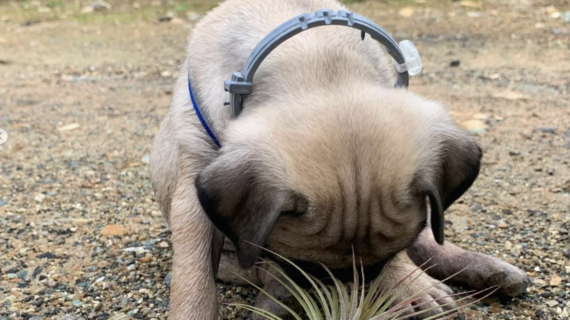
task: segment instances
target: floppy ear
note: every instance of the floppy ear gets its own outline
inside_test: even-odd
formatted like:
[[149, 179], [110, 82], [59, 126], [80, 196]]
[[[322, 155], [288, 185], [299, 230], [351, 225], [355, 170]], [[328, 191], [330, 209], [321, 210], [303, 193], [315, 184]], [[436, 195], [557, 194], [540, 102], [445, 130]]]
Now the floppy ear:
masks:
[[482, 151], [473, 138], [466, 133], [461, 131], [458, 133], [454, 132], [443, 140], [440, 158], [440, 166], [439, 171], [427, 192], [430, 203], [431, 213], [431, 225], [434, 236], [439, 244], [443, 244], [444, 240], [444, 212], [448, 207], [468, 190], [476, 179], [479, 173], [482, 155]]
[[208, 166], [195, 180], [199, 200], [204, 210], [214, 225], [232, 241], [236, 248], [240, 265], [244, 268], [248, 268], [258, 261], [262, 249], [271, 231], [281, 212], [294, 210], [296, 197], [293, 192], [288, 191], [278, 186], [278, 179], [274, 171], [274, 165], [262, 160], [258, 157], [251, 156], [242, 150], [234, 150], [221, 155]]

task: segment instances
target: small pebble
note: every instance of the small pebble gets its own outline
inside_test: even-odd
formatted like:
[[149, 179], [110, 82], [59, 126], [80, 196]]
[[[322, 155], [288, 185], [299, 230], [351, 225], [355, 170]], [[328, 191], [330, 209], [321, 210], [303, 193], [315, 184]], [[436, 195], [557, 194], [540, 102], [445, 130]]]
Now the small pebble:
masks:
[[165, 278], [164, 281], [165, 284], [169, 289], [171, 285], [172, 273], [173, 272], [168, 272], [168, 273]]
[[88, 272], [94, 272], [98, 270], [98, 267], [96, 266], [91, 266], [86, 269]]
[[157, 245], [161, 248], [168, 248], [170, 245], [169, 246], [168, 242], [164, 241], [162, 241]]
[[37, 194], [34, 198], [35, 201], [39, 203], [41, 203], [45, 200], [46, 196], [46, 195], [39, 193], [41, 194]]
[[549, 300], [545, 302], [547, 303], [546, 304], [551, 307], [554, 307], [558, 305], [559, 304], [558, 301], [554, 300]]
[[534, 129], [534, 132], [539, 132], [551, 134], [556, 134], [557, 130], [557, 128], [551, 127], [539, 127]]
[[42, 268], [39, 266], [37, 266], [34, 270], [32, 274], [32, 278], [34, 279], [42, 272]]
[[553, 287], [559, 286], [562, 281], [562, 278], [558, 276], [553, 276], [550, 281], [550, 286], [555, 286]]
[[534, 279], [533, 281], [535, 285], [540, 286], [538, 287], [543, 287], [547, 285], [547, 284], [544, 280], [540, 279]]
[[50, 252], [45, 252], [47, 253], [43, 253], [36, 256], [36, 258], [43, 259], [56, 259], [57, 257], [56, 255]]

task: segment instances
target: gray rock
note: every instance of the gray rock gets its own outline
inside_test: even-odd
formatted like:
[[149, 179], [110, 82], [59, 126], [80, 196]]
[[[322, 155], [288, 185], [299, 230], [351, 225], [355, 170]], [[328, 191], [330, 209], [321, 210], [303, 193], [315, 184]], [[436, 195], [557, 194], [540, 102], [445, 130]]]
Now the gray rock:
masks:
[[479, 211], [483, 211], [483, 208], [481, 204], [475, 204], [470, 207], [471, 212], [472, 211], [475, 212]]
[[169, 272], [166, 276], [164, 280], [165, 285], [169, 288], [170, 288], [171, 284], [172, 272]]
[[553, 127], [538, 127], [533, 130], [533, 132], [538, 132], [552, 134], [556, 134], [557, 130], [557, 128]]
[[108, 2], [102, 1], [96, 1], [91, 4], [92, 5], [87, 6], [82, 9], [81, 13], [84, 14], [100, 11], [109, 10], [112, 6]]

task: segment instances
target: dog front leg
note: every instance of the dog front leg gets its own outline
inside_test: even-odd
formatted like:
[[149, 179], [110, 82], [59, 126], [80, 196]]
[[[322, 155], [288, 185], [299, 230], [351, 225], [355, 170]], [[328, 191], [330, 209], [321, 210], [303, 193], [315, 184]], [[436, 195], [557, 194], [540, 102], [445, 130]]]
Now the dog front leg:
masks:
[[527, 287], [531, 284], [531, 280], [522, 270], [503, 261], [497, 258], [482, 254], [468, 251], [447, 242], [442, 245], [437, 244], [430, 229], [426, 228], [420, 235], [413, 245], [408, 248], [408, 253], [410, 257], [415, 263], [419, 265], [430, 259], [435, 266], [426, 272], [439, 280], [449, 277], [462, 270], [464, 270], [451, 279], [450, 282], [466, 286], [473, 289], [480, 290], [496, 286], [500, 287], [500, 293], [512, 297], [518, 296], [525, 292]]
[[200, 320], [215, 320], [218, 313], [217, 292], [215, 281], [215, 270], [212, 264], [212, 244], [215, 235], [214, 228], [199, 204], [197, 197], [193, 179], [180, 177], [173, 198], [171, 212], [171, 225], [173, 249], [172, 281], [171, 283], [169, 319]]
[[[252, 268], [248, 269], [243, 269], [239, 266], [234, 247], [228, 239], [224, 245], [224, 250], [221, 256], [220, 266], [218, 274], [218, 279], [222, 281], [242, 285], [248, 285], [253, 284], [262, 288], [271, 296], [287, 303], [290, 303], [292, 294], [279, 282], [278, 278], [287, 284], [287, 280], [282, 277], [277, 269], [280, 268], [277, 264], [269, 260], [258, 264]], [[283, 308], [271, 298], [262, 292], [259, 292], [256, 298], [255, 307], [262, 309], [280, 317], [284, 317], [290, 313]], [[266, 320], [267, 318], [254, 313], [250, 316], [252, 320]]]

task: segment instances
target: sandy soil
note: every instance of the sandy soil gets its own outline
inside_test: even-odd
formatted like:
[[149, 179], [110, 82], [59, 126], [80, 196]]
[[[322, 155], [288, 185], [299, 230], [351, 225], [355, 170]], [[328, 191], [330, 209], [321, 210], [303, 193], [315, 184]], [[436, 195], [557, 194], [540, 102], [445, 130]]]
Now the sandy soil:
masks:
[[[204, 0], [193, 4], [171, 3], [165, 8], [153, 1], [115, 1], [110, 9], [92, 13], [79, 13], [89, 1], [0, 1], [0, 128], [7, 130], [10, 139], [0, 147], [0, 319], [105, 319], [124, 314], [141, 319], [165, 319], [168, 314], [168, 290], [163, 280], [170, 267], [172, 253], [166, 224], [154, 201], [148, 178], [148, 157], [152, 139], [169, 105], [174, 79], [184, 55], [185, 37], [202, 10], [210, 8], [213, 2]], [[493, 297], [472, 307], [466, 313], [467, 319], [567, 319], [570, 312], [570, 91], [570, 1], [493, 0], [456, 2], [443, 1], [367, 1], [350, 4], [355, 11], [371, 17], [398, 39], [412, 39], [420, 51], [425, 66], [421, 75], [411, 80], [411, 90], [446, 103], [460, 123], [475, 133], [485, 153], [482, 173], [472, 189], [450, 209], [447, 238], [463, 247], [500, 257], [524, 269], [536, 282], [523, 297], [506, 302]], [[220, 284], [220, 295], [225, 302], [253, 299], [253, 289]], [[243, 318], [231, 308], [222, 307], [222, 319]], [[171, 10], [174, 18], [162, 23], [157, 20]]]

